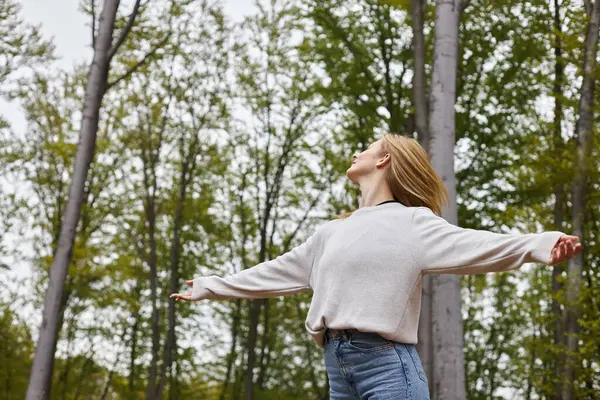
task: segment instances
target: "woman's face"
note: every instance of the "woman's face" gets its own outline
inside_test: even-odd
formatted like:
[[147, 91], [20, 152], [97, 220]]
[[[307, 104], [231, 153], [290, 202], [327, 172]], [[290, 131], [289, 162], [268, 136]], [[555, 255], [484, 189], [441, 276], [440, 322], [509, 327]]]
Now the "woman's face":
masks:
[[382, 138], [370, 144], [363, 152], [353, 154], [352, 158], [353, 160], [351, 166], [346, 172], [347, 177], [358, 185], [358, 181], [361, 176], [367, 176], [378, 170], [379, 168], [389, 155], [382, 155], [384, 152], [382, 146]]

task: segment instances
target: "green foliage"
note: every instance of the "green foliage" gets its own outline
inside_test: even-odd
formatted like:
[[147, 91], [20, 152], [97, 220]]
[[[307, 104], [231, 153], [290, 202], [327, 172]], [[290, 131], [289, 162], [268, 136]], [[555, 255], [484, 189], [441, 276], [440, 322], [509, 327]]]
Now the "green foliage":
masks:
[[[111, 89], [104, 98], [94, 160], [90, 170], [64, 300], [64, 317], [55, 364], [53, 398], [89, 398], [107, 389], [107, 398], [144, 399], [153, 335], [149, 306], [152, 251], [156, 254], [159, 360], [160, 367], [168, 325], [168, 297], [172, 273], [185, 291], [184, 280], [201, 275], [228, 275], [288, 251], [317, 225], [356, 204], [358, 189], [344, 177], [352, 155], [381, 132], [413, 132], [411, 21], [408, 1], [258, 1], [255, 14], [234, 25], [216, 1], [146, 2], [117, 58], [109, 80], [114, 81], [153, 47], [161, 45], [143, 66]], [[547, 1], [471, 1], [461, 16], [456, 115], [456, 168], [460, 226], [501, 232], [570, 229], [570, 192], [575, 138], [572, 133], [576, 118], [585, 16], [581, 5], [563, 1], [561, 41], [566, 72], [562, 94], [554, 94], [554, 32], [552, 8]], [[21, 18], [18, 4], [0, 2], [0, 31], [7, 38], [0, 48], [0, 83], [23, 108], [28, 127], [23, 137], [12, 136], [6, 121], [0, 120], [0, 179], [26, 191], [0, 186], [0, 234], [21, 230], [33, 249], [25, 254], [0, 242], [0, 253], [14, 252], [18, 260], [31, 266], [34, 274], [27, 303], [40, 308], [67, 197], [80, 123], [86, 69], [78, 64], [70, 71], [44, 72], [52, 57], [52, 45]], [[506, 389], [524, 398], [553, 398], [555, 389], [554, 366], [566, 350], [554, 344], [552, 300], [564, 304], [564, 290], [552, 290], [552, 267], [534, 265], [508, 273], [466, 276], [462, 279], [467, 387], [471, 399], [497, 399]], [[244, 347], [248, 334], [248, 302], [232, 300], [175, 305], [177, 352], [164, 389], [164, 398], [219, 399], [230, 367], [224, 399], [242, 398], [247, 360]], [[266, 300], [260, 319], [255, 377], [255, 399], [327, 398], [327, 379], [321, 354], [302, 324], [312, 297], [308, 294]], [[580, 304], [580, 345], [576, 360], [576, 398], [593, 398], [600, 384], [598, 365], [600, 233], [600, 151], [595, 140], [590, 162], [584, 270]], [[13, 306], [2, 305], [0, 332], [2, 336], [0, 392], [21, 399], [27, 383], [33, 348], [30, 328]], [[434, 4], [428, 2], [425, 25], [427, 76], [433, 43]], [[563, 224], [557, 228], [554, 216], [555, 189], [564, 188]], [[559, 141], [552, 115], [555, 99], [563, 106]], [[13, 77], [35, 65], [36, 70], [15, 86]], [[119, 10], [116, 31], [127, 24], [127, 9]], [[91, 2], [85, 1], [82, 10], [91, 15]], [[234, 331], [237, 346], [230, 350]]]
[[50, 42], [43, 39], [38, 27], [29, 24], [23, 19], [21, 7], [19, 3], [12, 0], [0, 0], [0, 37], [2, 37], [2, 41], [0, 41], [0, 53], [2, 56], [0, 59], [0, 88], [10, 80], [16, 72], [36, 67], [53, 60], [54, 45]]
[[18, 314], [10, 304], [2, 303], [0, 306], [0, 342], [3, 344], [0, 347], [0, 392], [5, 399], [22, 399], [26, 391], [27, 387], [32, 358], [34, 351], [34, 344], [30, 332], [28, 324], [20, 319]]

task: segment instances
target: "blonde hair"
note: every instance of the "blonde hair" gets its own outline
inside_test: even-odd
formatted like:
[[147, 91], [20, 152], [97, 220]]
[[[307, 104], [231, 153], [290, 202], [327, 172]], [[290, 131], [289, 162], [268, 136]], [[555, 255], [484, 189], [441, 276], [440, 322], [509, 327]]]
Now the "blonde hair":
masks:
[[[390, 164], [386, 175], [386, 179], [394, 199], [409, 207], [415, 207], [422, 206], [431, 209], [434, 214], [441, 216], [442, 208], [449, 203], [447, 190], [440, 177], [434, 169], [426, 152], [417, 140], [403, 135], [387, 133], [382, 138], [382, 154], [390, 153], [391, 157]], [[335, 216], [339, 219], [348, 218], [355, 210]]]

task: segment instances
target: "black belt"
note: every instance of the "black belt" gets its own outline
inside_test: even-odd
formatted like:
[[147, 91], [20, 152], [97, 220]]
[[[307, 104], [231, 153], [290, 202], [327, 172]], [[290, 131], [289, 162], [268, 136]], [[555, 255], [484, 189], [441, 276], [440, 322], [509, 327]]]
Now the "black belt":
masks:
[[349, 329], [335, 329], [327, 328], [325, 331], [325, 336], [330, 339], [342, 339], [347, 340], [351, 338], [352, 334], [352, 333], [357, 331], [358, 330], [353, 328]]

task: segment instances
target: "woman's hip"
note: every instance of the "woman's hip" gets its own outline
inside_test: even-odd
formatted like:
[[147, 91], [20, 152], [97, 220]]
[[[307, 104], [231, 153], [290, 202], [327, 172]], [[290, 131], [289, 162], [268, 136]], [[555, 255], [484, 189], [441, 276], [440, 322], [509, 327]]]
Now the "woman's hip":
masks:
[[415, 345], [396, 342], [385, 338], [373, 332], [363, 332], [353, 329], [348, 329], [334, 333], [326, 332], [325, 363], [332, 390], [331, 397], [336, 400], [336, 390], [339, 398], [347, 398], [340, 395], [344, 390], [354, 394], [356, 398], [399, 399], [429, 399], [428, 383], [419, 357]]

